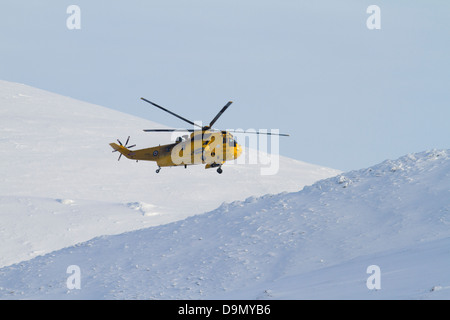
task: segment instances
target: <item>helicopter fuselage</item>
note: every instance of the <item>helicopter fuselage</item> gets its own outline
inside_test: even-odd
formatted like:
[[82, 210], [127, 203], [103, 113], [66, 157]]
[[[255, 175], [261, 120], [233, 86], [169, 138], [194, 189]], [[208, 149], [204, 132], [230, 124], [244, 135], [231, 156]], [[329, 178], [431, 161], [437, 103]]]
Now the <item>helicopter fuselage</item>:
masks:
[[137, 150], [130, 150], [125, 146], [112, 143], [110, 145], [114, 150], [119, 152], [126, 157], [133, 160], [155, 161], [159, 167], [179, 166], [183, 166], [199, 164], [206, 164], [206, 168], [217, 167], [222, 165], [225, 161], [237, 159], [242, 154], [242, 148], [236, 141], [232, 134], [222, 131], [218, 132], [204, 131], [199, 130], [192, 133], [188, 139], [180, 139], [174, 143], [148, 148]]

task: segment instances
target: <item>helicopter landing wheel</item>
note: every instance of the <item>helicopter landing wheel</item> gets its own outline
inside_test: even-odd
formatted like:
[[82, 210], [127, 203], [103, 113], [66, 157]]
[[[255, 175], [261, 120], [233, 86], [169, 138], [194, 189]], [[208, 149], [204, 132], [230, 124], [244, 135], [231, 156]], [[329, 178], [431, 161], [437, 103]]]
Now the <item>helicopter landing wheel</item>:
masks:
[[220, 166], [217, 170], [218, 173], [221, 174], [222, 174], [223, 171]]

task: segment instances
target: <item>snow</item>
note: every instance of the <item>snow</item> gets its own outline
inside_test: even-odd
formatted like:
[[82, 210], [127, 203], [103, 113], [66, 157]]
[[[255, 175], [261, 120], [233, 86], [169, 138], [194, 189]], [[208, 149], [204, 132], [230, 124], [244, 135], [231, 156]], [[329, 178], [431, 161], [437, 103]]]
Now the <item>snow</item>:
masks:
[[[129, 135], [131, 144], [137, 144], [136, 148], [143, 148], [170, 142], [171, 135], [144, 133], [142, 129], [164, 127], [163, 125], [106, 108], [12, 82], [0, 81], [0, 148], [2, 155], [0, 162], [0, 243], [0, 267], [9, 265], [85, 241], [101, 235], [114, 234], [167, 223], [215, 209], [223, 203], [271, 193], [286, 191], [296, 191], [320, 179], [336, 175], [339, 171], [302, 162], [280, 156], [279, 172], [275, 175], [260, 175], [263, 165], [227, 164], [223, 166], [224, 173], [220, 176], [214, 169], [206, 170], [201, 166], [163, 168], [159, 174], [155, 174], [156, 164], [152, 162], [134, 162], [122, 157], [121, 161], [108, 144], [119, 139], [124, 142]], [[263, 153], [258, 153], [261, 158], [268, 157]], [[143, 108], [150, 108], [144, 103]]]
[[[279, 299], [450, 299], [448, 269], [450, 262], [450, 200], [450, 150], [433, 150], [409, 155], [396, 160], [389, 160], [370, 168], [353, 171], [320, 181], [300, 191], [255, 197], [223, 204], [215, 210], [167, 224], [110, 236], [104, 236], [11, 266], [0, 269], [0, 297], [7, 299]], [[78, 265], [81, 271], [81, 288], [69, 290], [66, 285], [67, 269], [71, 265]], [[380, 289], [369, 290], [367, 267], [377, 265], [381, 271]]]
[[[166, 169], [156, 176], [153, 165], [122, 160], [118, 163], [103, 144], [113, 140], [118, 130], [123, 136], [149, 126], [148, 122], [106, 109], [26, 87], [2, 82], [2, 101], [18, 99], [17, 92], [35, 98], [16, 105], [22, 112], [2, 111], [5, 121], [1, 143], [2, 150], [9, 150], [2, 160], [9, 165], [1, 173], [9, 184], [2, 184], [0, 204], [3, 266], [0, 270], [0, 299], [450, 299], [450, 228], [450, 150], [432, 150], [410, 154], [366, 168], [343, 173], [283, 158], [277, 176], [260, 176], [257, 167], [238, 165], [225, 166], [223, 175], [199, 167]], [[369, 271], [372, 265], [379, 270], [380, 289], [370, 289], [367, 285], [373, 275]], [[67, 284], [77, 266], [79, 270], [80, 289], [70, 288]], [[79, 110], [79, 118], [55, 117], [60, 108], [63, 115]], [[25, 115], [33, 104], [42, 109], [39, 115]], [[148, 137], [137, 146], [154, 143], [155, 136]], [[44, 126], [38, 119], [51, 116], [55, 118]], [[319, 180], [319, 174], [325, 175], [324, 180], [308, 183], [304, 179]], [[66, 107], [49, 108], [53, 104]], [[13, 153], [15, 162], [9, 162]]]

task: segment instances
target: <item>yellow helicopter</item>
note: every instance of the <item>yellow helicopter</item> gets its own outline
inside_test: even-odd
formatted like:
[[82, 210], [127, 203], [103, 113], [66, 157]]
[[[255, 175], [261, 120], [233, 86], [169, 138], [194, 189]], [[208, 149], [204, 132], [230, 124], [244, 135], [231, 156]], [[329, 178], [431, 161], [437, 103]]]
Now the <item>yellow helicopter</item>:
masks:
[[[144, 98], [140, 98], [144, 101], [200, 129], [145, 129], [144, 132], [191, 132], [191, 134], [178, 137], [174, 143], [137, 150], [130, 150], [134, 145], [128, 146], [130, 136], [123, 145], [119, 139], [116, 141], [120, 144], [110, 143], [110, 146], [114, 149], [113, 152], [120, 152], [118, 160], [124, 155], [128, 159], [136, 160], [155, 161], [158, 166], [156, 173], [160, 173], [161, 167], [182, 166], [186, 167], [190, 165], [205, 164], [205, 169], [212, 168], [216, 168], [219, 175], [223, 172], [221, 166], [228, 160], [238, 159], [242, 152], [242, 148], [230, 132], [237, 133], [247, 133], [247, 132], [235, 130], [220, 130], [211, 128], [213, 125], [232, 103], [230, 100], [219, 112], [207, 126], [202, 126], [191, 121], [159, 105]], [[248, 132], [250, 133], [271, 135], [288, 136], [288, 134], [261, 132]]]

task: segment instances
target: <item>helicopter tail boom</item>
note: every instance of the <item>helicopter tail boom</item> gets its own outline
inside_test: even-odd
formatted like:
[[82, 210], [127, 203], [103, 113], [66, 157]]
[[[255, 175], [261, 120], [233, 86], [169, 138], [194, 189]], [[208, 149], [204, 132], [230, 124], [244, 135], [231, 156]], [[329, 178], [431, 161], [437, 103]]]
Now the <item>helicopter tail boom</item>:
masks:
[[130, 153], [133, 152], [126, 147], [122, 145], [119, 145], [115, 143], [110, 143], [110, 146], [114, 149], [113, 152], [119, 152], [120, 154], [120, 155], [118, 159], [119, 160], [121, 159], [119, 158], [123, 155], [128, 158], [130, 158]]

